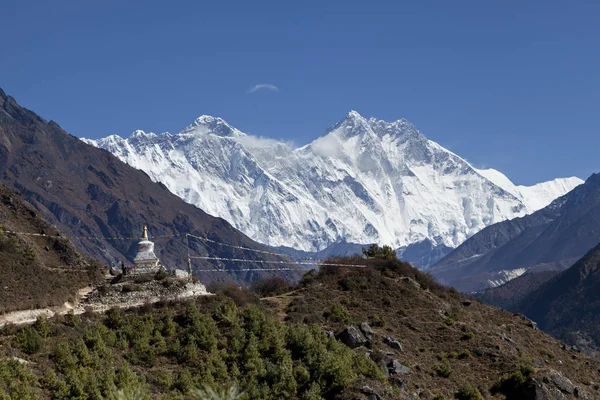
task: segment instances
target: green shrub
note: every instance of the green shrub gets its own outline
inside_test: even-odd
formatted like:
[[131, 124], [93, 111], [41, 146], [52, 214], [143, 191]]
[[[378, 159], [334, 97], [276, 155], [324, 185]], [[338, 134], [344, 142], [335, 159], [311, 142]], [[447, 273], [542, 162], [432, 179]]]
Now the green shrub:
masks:
[[279, 295], [287, 292], [291, 290], [292, 286], [284, 279], [280, 277], [272, 277], [265, 279], [260, 279], [253, 282], [250, 288], [251, 291], [260, 297], [266, 297]]
[[350, 323], [351, 317], [349, 311], [343, 306], [341, 304], [335, 303], [332, 307], [328, 317], [331, 321], [335, 322], [344, 323]]
[[217, 285], [212, 285], [212, 287], [209, 291], [213, 293], [221, 294], [229, 298], [234, 301], [236, 305], [241, 307], [250, 304], [255, 304], [258, 300], [256, 295], [245, 289], [235, 285]]
[[474, 357], [470, 350], [466, 349], [464, 349], [458, 356], [459, 359], [463, 359], [472, 358]]
[[72, 312], [69, 313], [64, 315], [63, 322], [64, 325], [72, 327], [76, 327], [79, 326], [81, 320], [80, 316], [77, 315]]
[[[358, 381], [367, 380], [385, 381], [383, 373], [372, 360], [325, 335], [320, 326], [284, 324], [275, 317], [264, 313], [256, 304], [238, 307], [233, 300], [220, 296], [212, 297], [146, 313], [139, 309], [125, 312], [119, 309], [108, 310], [104, 318], [82, 316], [78, 323], [67, 326], [40, 319], [34, 326], [18, 331], [13, 344], [33, 351], [36, 344], [44, 343], [43, 334], [47, 336], [46, 343], [53, 346], [47, 362], [35, 364], [41, 378], [21, 384], [19, 391], [5, 393], [19, 393], [11, 398], [97, 399], [148, 399], [148, 387], [153, 387], [153, 399], [178, 400], [192, 397], [199, 383], [207, 384], [217, 394], [230, 392], [219, 388], [244, 387], [243, 399], [258, 398], [271, 399], [290, 398], [314, 400], [333, 398]], [[340, 305], [334, 315], [349, 315], [344, 307]], [[0, 370], [0, 384], [3, 376], [10, 376]], [[214, 394], [205, 388], [204, 396]]]
[[50, 333], [50, 329], [49, 326], [45, 317], [41, 316], [36, 320], [36, 321], [33, 326], [33, 327], [40, 335], [45, 340]]
[[445, 360], [440, 363], [435, 364], [433, 368], [437, 375], [442, 377], [447, 378], [452, 374], [452, 368], [450, 364], [447, 360]]
[[30, 372], [27, 366], [23, 365], [16, 361], [0, 361], [0, 398], [5, 399], [12, 399], [35, 400], [43, 397], [40, 392], [38, 386], [38, 380], [36, 376]]
[[312, 269], [303, 275], [300, 281], [300, 286], [304, 287], [310, 284], [317, 278], [319, 274], [317, 270], [316, 269]]
[[196, 399], [201, 400], [236, 400], [241, 399], [244, 393], [239, 390], [236, 385], [231, 386], [231, 387], [218, 390], [213, 389], [207, 386], [201, 389], [195, 389], [191, 391], [192, 396]]
[[501, 378], [492, 388], [492, 393], [501, 393], [507, 396], [511, 396], [518, 392], [523, 384], [528, 380], [530, 376], [534, 374], [535, 370], [534, 366], [526, 365], [520, 365], [512, 374], [506, 375]]
[[470, 384], [466, 384], [460, 388], [455, 394], [455, 398], [458, 400], [483, 400], [483, 397], [478, 389]]
[[471, 340], [471, 339], [475, 338], [476, 334], [471, 331], [468, 331], [462, 335], [460, 339], [464, 341]]
[[14, 342], [14, 346], [18, 348], [22, 351], [27, 354], [35, 354], [42, 348], [44, 339], [38, 332], [38, 331], [31, 327], [26, 327], [15, 337]]
[[362, 251], [363, 255], [368, 258], [372, 258], [382, 260], [397, 260], [397, 255], [395, 250], [389, 245], [385, 245], [381, 247], [377, 244], [373, 244], [368, 248], [363, 248]]
[[140, 386], [138, 387], [128, 388], [119, 390], [115, 390], [109, 394], [108, 399], [111, 400], [150, 400], [150, 395], [146, 389]]
[[447, 313], [447, 316], [445, 320], [444, 319], [444, 324], [448, 326], [453, 326], [456, 322], [458, 318], [457, 314], [452, 314], [448, 315]]

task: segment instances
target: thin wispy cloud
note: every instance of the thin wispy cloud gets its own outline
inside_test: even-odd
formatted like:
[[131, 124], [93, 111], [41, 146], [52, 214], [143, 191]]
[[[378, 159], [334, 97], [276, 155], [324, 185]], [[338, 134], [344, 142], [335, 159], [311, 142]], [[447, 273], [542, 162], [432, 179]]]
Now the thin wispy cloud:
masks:
[[279, 92], [279, 89], [276, 85], [268, 83], [261, 83], [263, 84], [259, 84], [255, 85], [249, 89], [248, 88], [247, 94], [253, 93], [259, 90], [267, 90], [272, 91]]

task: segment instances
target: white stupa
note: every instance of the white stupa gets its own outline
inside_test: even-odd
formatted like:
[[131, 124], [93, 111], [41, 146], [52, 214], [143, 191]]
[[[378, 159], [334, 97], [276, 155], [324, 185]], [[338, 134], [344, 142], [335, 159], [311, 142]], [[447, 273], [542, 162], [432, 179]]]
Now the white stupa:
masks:
[[143, 273], [154, 273], [161, 269], [162, 267], [158, 258], [154, 252], [154, 243], [149, 240], [147, 226], [144, 224], [143, 232], [137, 247], [137, 253], [134, 259], [135, 268], [132, 272], [136, 274]]

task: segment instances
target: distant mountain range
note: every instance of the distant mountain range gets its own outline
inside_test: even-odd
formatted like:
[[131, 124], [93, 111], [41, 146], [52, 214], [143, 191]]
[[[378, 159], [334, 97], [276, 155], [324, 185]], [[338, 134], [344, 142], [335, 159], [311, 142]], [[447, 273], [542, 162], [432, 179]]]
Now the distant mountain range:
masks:
[[567, 270], [559, 272], [555, 271], [529, 272], [500, 286], [492, 288], [476, 294], [477, 298], [487, 303], [501, 307], [514, 312], [523, 313], [539, 324], [540, 328], [560, 339], [596, 355], [600, 355], [600, 244], [591, 250]]
[[388, 244], [398, 249], [403, 258], [423, 267], [431, 264], [486, 226], [536, 211], [581, 183], [579, 178], [563, 178], [528, 187], [514, 185], [506, 176], [495, 170], [478, 170], [460, 157], [427, 138], [405, 119], [392, 122], [365, 118], [352, 110], [345, 118], [312, 143], [299, 148], [293, 148], [284, 142], [248, 135], [232, 127], [220, 118], [202, 116], [178, 134], [158, 134], [136, 131], [127, 139], [115, 135], [85, 142], [109, 151], [128, 164], [144, 171], [155, 181], [163, 183], [174, 193], [212, 215], [221, 217], [255, 240], [276, 247], [285, 247], [305, 252], [309, 255], [331, 254], [333, 249], [345, 253], [370, 243]]
[[[264, 251], [268, 249], [239, 232], [223, 219], [212, 217], [196, 207], [186, 203], [161, 184], [153, 182], [144, 172], [125, 164], [108, 152], [88, 145], [63, 130], [53, 121], [48, 122], [30, 111], [19, 106], [15, 100], [0, 90], [0, 179], [7, 185], [17, 190], [62, 234], [69, 237], [80, 250], [108, 264], [132, 259], [136, 252], [136, 244], [143, 225], [147, 224], [151, 235], [168, 237], [156, 238], [156, 250], [164, 264], [170, 268], [186, 269], [188, 249], [185, 234], [192, 233], [222, 243]], [[266, 260], [284, 261], [284, 258], [195, 240], [191, 242], [191, 255], [198, 256], [245, 258], [259, 261], [240, 264], [226, 264], [220, 261], [195, 260], [194, 266], [207, 269], [228, 267], [232, 278], [240, 282], [275, 273], [259, 271], [269, 265], [259, 262]], [[225, 273], [201, 273], [203, 281], [229, 279]], [[131, 239], [100, 239], [122, 237]], [[258, 271], [239, 271], [240, 268]]]
[[488, 227], [470, 238], [432, 267], [431, 271], [440, 282], [453, 286], [462, 291], [475, 291], [499, 285], [528, 271], [533, 272], [547, 270], [562, 270], [571, 266], [588, 251], [600, 242], [600, 174], [594, 174], [588, 178], [586, 182], [542, 209], [530, 215], [498, 223]]

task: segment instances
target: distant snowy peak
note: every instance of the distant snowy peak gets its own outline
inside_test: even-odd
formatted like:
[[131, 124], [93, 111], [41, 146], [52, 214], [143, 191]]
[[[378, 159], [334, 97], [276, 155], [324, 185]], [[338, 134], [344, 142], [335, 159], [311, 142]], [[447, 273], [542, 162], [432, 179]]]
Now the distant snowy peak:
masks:
[[285, 246], [306, 251], [319, 251], [337, 242], [389, 244], [399, 248], [426, 243], [432, 248], [454, 248], [466, 239], [488, 225], [535, 211], [581, 182], [576, 178], [551, 181], [529, 187], [517, 186], [497, 170], [476, 170], [466, 160], [428, 139], [405, 119], [389, 122], [365, 117], [351, 110], [344, 118], [311, 143], [296, 149], [283, 142], [245, 134], [220, 118], [203, 115], [177, 134], [156, 134], [137, 131], [127, 139], [113, 136], [97, 140], [84, 140], [88, 143], [108, 150], [125, 162], [146, 172], [153, 180], [162, 182], [174, 193], [211, 214], [223, 218], [255, 240], [274, 246]]
[[247, 135], [231, 126], [221, 118], [206, 115], [202, 115], [196, 119], [193, 123], [184, 129], [180, 134], [188, 134], [192, 133], [199, 134], [204, 134], [209, 133], [224, 137], [239, 137]]
[[366, 134], [376, 136], [380, 138], [387, 135], [397, 137], [416, 137], [425, 138], [410, 122], [405, 119], [401, 119], [393, 122], [389, 122], [372, 118], [367, 119], [355, 110], [351, 110], [344, 119], [339, 122], [327, 131], [326, 135], [334, 133], [342, 137], [348, 137], [361, 136]]
[[483, 170], [477, 169], [477, 172], [488, 179], [495, 184], [523, 201], [527, 206], [530, 213], [548, 206], [552, 201], [585, 182], [581, 179], [576, 177], [562, 178], [557, 178], [553, 180], [536, 184], [531, 186], [515, 185], [502, 173], [493, 169], [487, 169]]

